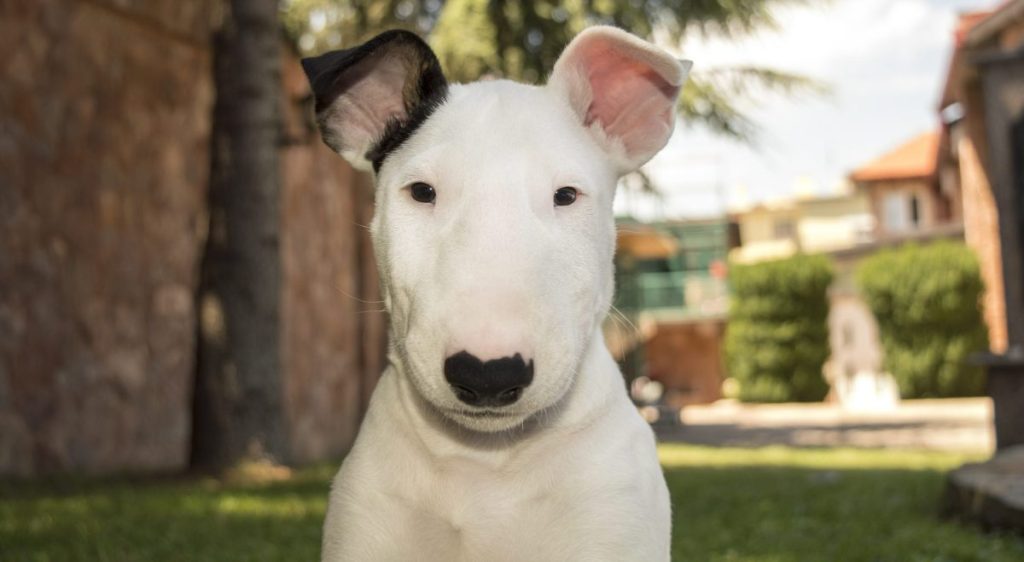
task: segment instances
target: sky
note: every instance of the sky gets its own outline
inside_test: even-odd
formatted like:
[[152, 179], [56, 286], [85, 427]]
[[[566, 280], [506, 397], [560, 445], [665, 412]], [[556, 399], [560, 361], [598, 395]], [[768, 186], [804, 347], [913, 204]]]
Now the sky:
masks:
[[753, 147], [725, 139], [692, 124], [680, 123], [667, 147], [644, 168], [661, 195], [658, 199], [639, 196], [633, 190], [620, 190], [616, 208], [649, 220], [715, 216], [727, 209], [796, 196], [839, 193], [852, 170], [915, 136], [938, 127], [938, 100], [952, 48], [954, 29], [959, 12], [992, 8], [999, 0], [835, 0], [812, 2], [814, 6], [791, 6], [777, 10], [778, 29], [734, 39], [689, 37], [675, 54], [694, 60], [696, 69], [737, 65], [759, 65], [806, 75], [826, 84], [832, 91], [825, 96], [803, 95], [794, 98], [765, 93], [748, 110], [761, 129]]

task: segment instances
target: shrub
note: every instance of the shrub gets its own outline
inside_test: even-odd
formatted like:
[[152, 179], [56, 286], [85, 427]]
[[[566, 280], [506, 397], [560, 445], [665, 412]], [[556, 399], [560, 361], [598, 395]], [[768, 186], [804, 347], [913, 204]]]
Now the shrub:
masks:
[[740, 382], [739, 398], [744, 401], [776, 402], [787, 401], [818, 401], [825, 397], [829, 388], [822, 374], [822, 368], [829, 354], [827, 318], [829, 309], [827, 290], [833, 278], [832, 266], [825, 257], [800, 255], [787, 259], [748, 265], [731, 265], [729, 278], [732, 294], [729, 322], [725, 343], [725, 351], [729, 374]]
[[984, 287], [977, 260], [972, 252], [962, 243], [942, 242], [925, 246], [909, 245], [877, 254], [864, 261], [857, 273], [858, 284], [878, 323], [885, 356], [884, 366], [897, 380], [904, 398], [946, 397], [977, 395], [983, 391], [984, 381], [980, 368], [966, 365], [965, 360], [970, 353], [987, 350], [987, 330], [983, 322], [980, 301]]

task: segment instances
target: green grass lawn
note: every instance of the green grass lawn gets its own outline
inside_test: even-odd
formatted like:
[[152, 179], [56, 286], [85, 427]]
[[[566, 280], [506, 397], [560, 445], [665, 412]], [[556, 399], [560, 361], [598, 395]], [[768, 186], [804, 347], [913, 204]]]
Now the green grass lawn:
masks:
[[[660, 449], [675, 507], [674, 559], [692, 561], [787, 562], [791, 561], [994, 562], [1024, 562], [1024, 540], [1016, 537], [983, 534], [973, 528], [938, 520], [935, 515], [943, 483], [943, 472], [970, 458], [960, 455], [940, 453], [771, 448], [752, 450], [666, 445]], [[0, 559], [4, 561], [223, 561], [236, 560], [285, 561], [316, 560], [319, 553], [320, 526], [326, 503], [327, 483], [335, 468], [325, 466], [299, 471], [288, 481], [264, 484], [222, 483], [211, 480], [59, 480], [47, 483], [0, 483]]]

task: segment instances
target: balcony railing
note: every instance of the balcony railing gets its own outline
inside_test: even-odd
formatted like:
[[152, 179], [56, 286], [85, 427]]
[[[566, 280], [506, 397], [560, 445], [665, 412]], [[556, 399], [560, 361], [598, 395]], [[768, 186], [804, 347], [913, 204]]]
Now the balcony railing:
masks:
[[619, 280], [617, 306], [624, 311], [628, 311], [634, 314], [647, 314], [660, 319], [698, 319], [725, 316], [728, 305], [728, 287], [725, 280], [705, 272], [680, 272], [665, 272], [621, 273]]

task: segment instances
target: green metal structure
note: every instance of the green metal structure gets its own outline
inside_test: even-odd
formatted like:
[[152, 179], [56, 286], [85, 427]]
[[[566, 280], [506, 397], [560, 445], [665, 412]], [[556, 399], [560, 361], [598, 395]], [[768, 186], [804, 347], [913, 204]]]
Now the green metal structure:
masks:
[[[635, 256], [621, 248], [616, 257], [616, 275], [617, 291], [614, 303], [616, 307], [635, 328], [645, 321], [689, 321], [724, 317], [727, 311], [728, 289], [725, 276], [728, 247], [728, 223], [726, 219], [641, 223], [629, 218], [622, 218], [617, 221], [620, 230], [673, 241], [674, 250], [659, 256]], [[622, 359], [621, 365], [628, 381], [646, 372], [641, 337]]]

